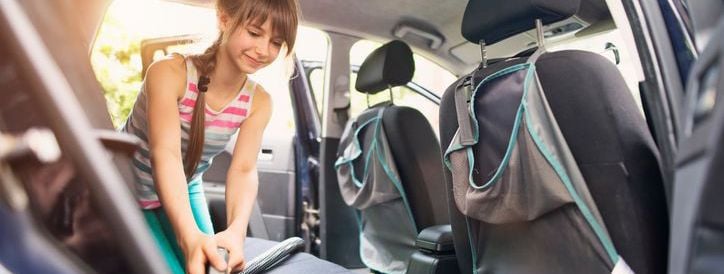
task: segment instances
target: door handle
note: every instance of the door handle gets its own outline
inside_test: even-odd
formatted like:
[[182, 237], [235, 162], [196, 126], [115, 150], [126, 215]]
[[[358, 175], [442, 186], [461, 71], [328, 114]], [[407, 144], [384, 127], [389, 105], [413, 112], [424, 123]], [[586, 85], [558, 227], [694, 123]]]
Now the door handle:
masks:
[[274, 156], [273, 151], [272, 149], [264, 148], [262, 148], [258, 156], [258, 160], [270, 161], [273, 160]]

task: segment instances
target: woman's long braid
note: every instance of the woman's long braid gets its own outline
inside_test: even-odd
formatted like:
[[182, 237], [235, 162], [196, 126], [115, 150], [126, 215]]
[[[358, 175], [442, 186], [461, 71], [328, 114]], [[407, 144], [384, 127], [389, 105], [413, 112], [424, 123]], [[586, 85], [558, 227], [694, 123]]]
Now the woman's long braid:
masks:
[[210, 80], [209, 76], [214, 70], [216, 63], [216, 56], [222, 40], [223, 34], [220, 34], [218, 39], [202, 54], [191, 57], [193, 64], [197, 67], [199, 77], [197, 83], [197, 88], [198, 92], [196, 101], [193, 109], [192, 118], [190, 126], [189, 141], [184, 161], [184, 169], [187, 179], [190, 179], [194, 174], [201, 159], [203, 151], [203, 147], [205, 136], [205, 96]]

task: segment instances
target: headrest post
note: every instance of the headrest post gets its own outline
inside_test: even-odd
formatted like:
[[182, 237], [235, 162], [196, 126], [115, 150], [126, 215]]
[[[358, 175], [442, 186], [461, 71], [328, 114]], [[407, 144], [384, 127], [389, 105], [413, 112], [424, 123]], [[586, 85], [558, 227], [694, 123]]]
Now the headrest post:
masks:
[[486, 45], [485, 41], [481, 39], [479, 42], [481, 52], [482, 66], [484, 68], [488, 67], [487, 66], [487, 56]]
[[540, 48], [544, 47], [545, 38], [544, 36], [542, 20], [540, 19], [536, 19], [535, 21], [538, 43], [538, 47]]
[[367, 108], [370, 108], [370, 102], [369, 97], [370, 99], [370, 94], [368, 93], [364, 93], [366, 94]]
[[388, 85], [388, 89], [390, 98], [390, 104], [392, 105], [394, 104], [393, 97], [392, 89], [392, 85]]

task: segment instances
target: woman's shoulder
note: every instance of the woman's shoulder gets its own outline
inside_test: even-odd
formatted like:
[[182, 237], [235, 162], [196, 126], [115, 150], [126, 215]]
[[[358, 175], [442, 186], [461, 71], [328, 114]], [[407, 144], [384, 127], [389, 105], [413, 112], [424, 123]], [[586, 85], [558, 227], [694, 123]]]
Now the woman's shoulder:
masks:
[[261, 98], [264, 102], [270, 100], [270, 95], [262, 85], [250, 79], [248, 79], [252, 82], [253, 86], [253, 90], [252, 91], [256, 101]]
[[262, 85], [250, 79], [253, 84], [253, 91], [252, 89], [254, 100], [253, 98], [252, 110], [252, 114], [256, 110], [260, 108], [270, 108], [272, 104], [270, 94], [266, 91]]
[[159, 59], [154, 61], [149, 67], [147, 71], [147, 76], [154, 74], [171, 74], [179, 76], [185, 76], [186, 72], [186, 58], [179, 54], [172, 54]]
[[157, 87], [152, 89], [156, 90], [173, 91], [178, 98], [182, 97], [185, 91], [186, 83], [186, 60], [182, 55], [174, 54], [162, 58], [153, 62], [147, 70], [145, 78], [146, 86]]

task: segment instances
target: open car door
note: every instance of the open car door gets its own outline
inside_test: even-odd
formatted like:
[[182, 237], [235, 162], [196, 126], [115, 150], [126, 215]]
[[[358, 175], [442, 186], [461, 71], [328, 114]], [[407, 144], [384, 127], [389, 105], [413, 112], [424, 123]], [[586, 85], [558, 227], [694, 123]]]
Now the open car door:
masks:
[[[153, 241], [130, 190], [132, 176], [128, 154], [135, 150], [135, 138], [115, 131], [112, 127], [100, 86], [93, 76], [88, 56], [88, 48], [107, 1], [4, 1], [0, 2], [0, 55], [4, 56], [0, 62], [0, 132], [10, 135], [21, 135], [33, 127], [50, 128], [55, 136], [41, 140], [41, 145], [50, 145], [57, 142], [60, 154], [57, 160], [41, 161], [0, 157], [1, 175], [0, 200], [0, 231], [2, 244], [8, 246], [0, 256], [0, 264], [13, 273], [80, 273], [87, 272], [110, 273], [167, 273], [167, 268]], [[21, 145], [4, 142], [0, 147], [12, 149]], [[86, 16], [73, 16], [80, 10]]]
[[697, 0], [688, 2], [688, 6], [694, 25], [694, 34], [700, 54], [689, 75], [684, 101], [679, 110], [680, 116], [679, 144], [675, 162], [675, 172], [672, 196], [669, 273], [724, 273], [724, 200], [721, 196], [724, 192], [724, 117], [724, 97], [717, 93], [724, 91], [724, 71], [721, 66], [724, 55], [724, 21], [721, 16], [724, 6], [722, 1]]

